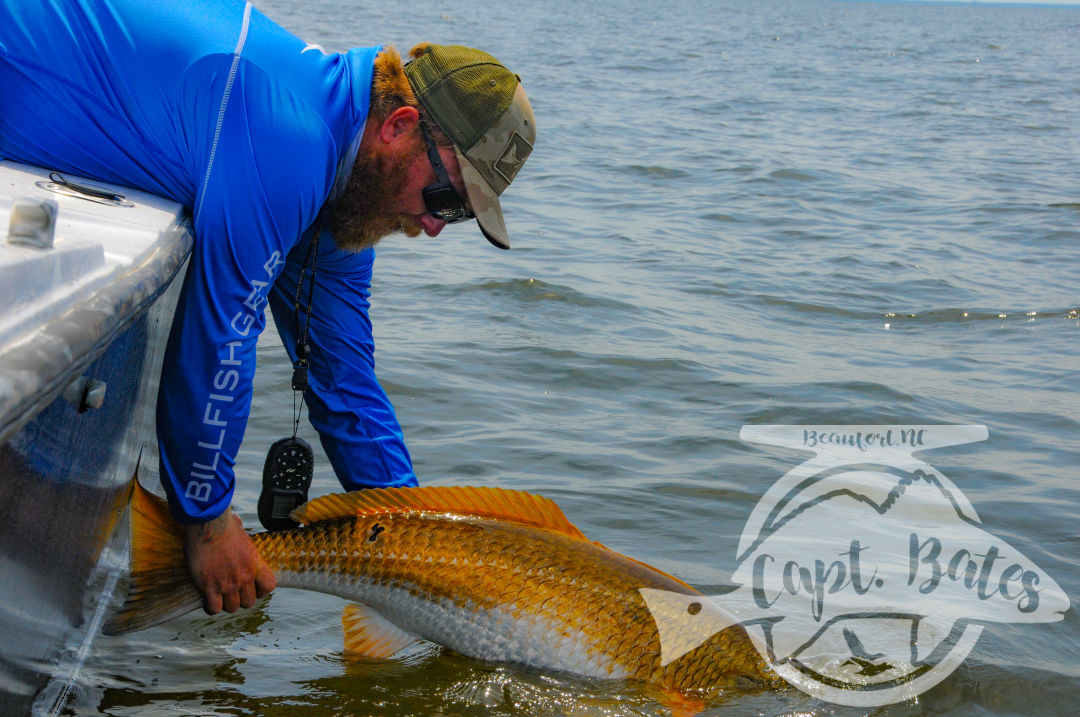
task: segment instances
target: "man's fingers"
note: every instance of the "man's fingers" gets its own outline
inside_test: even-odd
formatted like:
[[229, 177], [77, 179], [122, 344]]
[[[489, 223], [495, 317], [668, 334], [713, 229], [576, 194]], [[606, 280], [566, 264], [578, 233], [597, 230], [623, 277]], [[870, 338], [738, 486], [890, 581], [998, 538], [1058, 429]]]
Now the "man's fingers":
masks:
[[188, 527], [185, 533], [185, 550], [192, 577], [205, 595], [204, 608], [208, 614], [215, 614], [223, 610], [230, 613], [253, 606], [258, 598], [274, 589], [276, 582], [273, 572], [258, 553], [250, 538], [244, 531], [239, 517], [230, 513], [224, 513], [208, 523]]
[[223, 609], [227, 612], [232, 613], [236, 612], [240, 606], [240, 597], [238, 592], [234, 591], [233, 592], [225, 593], [222, 596]]
[[222, 599], [219, 593], [213, 591], [209, 591], [204, 594], [204, 609], [207, 614], [212, 615], [219, 613], [222, 609]]
[[254, 581], [243, 584], [239, 593], [239, 602], [240, 606], [246, 609], [251, 607], [255, 604], [256, 596], [256, 590]]
[[256, 571], [255, 581], [256, 597], [260, 598], [275, 589], [276, 585], [276, 578], [272, 571], [265, 562], [260, 559]]

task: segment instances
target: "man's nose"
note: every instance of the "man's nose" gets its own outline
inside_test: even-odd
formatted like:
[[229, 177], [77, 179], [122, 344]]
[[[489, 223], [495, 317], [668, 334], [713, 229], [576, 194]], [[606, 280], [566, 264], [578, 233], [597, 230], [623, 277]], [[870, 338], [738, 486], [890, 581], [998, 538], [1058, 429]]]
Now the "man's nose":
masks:
[[430, 237], [436, 237], [442, 230], [446, 226], [446, 222], [435, 217], [429, 213], [425, 213], [418, 219], [426, 235]]

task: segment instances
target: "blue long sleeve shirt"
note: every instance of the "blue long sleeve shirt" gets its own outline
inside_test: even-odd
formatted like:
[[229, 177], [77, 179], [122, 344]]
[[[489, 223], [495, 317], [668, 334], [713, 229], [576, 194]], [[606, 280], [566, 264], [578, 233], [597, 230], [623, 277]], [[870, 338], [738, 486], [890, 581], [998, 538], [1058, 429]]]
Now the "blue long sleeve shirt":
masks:
[[[177, 520], [197, 523], [219, 516], [230, 504], [234, 486], [234, 465], [250, 409], [257, 337], [265, 327], [265, 309], [271, 305], [286, 350], [295, 359], [294, 289], [317, 213], [350, 170], [368, 113], [375, 47], [330, 54], [284, 30], [250, 5], [236, 0], [189, 0], [167, 3], [124, 0], [0, 0], [0, 156], [153, 192], [183, 203], [193, 214], [195, 244], [167, 348], [157, 407], [162, 480]], [[317, 282], [312, 297], [309, 415], [345, 489], [417, 483], [394, 410], [375, 378], [368, 300], [374, 251], [344, 252], [325, 230], [320, 238]]]

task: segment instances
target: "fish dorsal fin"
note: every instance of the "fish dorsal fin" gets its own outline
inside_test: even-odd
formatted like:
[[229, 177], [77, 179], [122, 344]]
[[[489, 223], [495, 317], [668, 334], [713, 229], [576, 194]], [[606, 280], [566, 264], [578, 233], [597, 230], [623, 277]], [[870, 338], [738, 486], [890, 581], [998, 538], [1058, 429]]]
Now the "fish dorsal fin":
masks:
[[345, 651], [349, 654], [369, 659], [387, 659], [408, 646], [420, 640], [418, 636], [402, 629], [368, 606], [360, 604], [350, 604], [343, 609], [342, 619]]
[[487, 487], [451, 486], [426, 486], [420, 487], [370, 489], [340, 494], [331, 494], [312, 500], [293, 511], [290, 517], [295, 521], [308, 525], [331, 519], [364, 515], [423, 512], [444, 513], [498, 519], [550, 529], [577, 538], [585, 539], [584, 534], [569, 521], [551, 499], [521, 491]]

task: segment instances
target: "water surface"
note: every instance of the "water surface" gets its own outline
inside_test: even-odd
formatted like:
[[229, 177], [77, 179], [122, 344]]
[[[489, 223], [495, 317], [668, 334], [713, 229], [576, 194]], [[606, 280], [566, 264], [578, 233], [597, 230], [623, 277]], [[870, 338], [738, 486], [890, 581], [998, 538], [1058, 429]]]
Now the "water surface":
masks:
[[[588, 535], [710, 591], [729, 584], [742, 525], [767, 488], [806, 456], [739, 441], [741, 426], [760, 423], [815, 424], [957, 423], [987, 425], [989, 440], [923, 456], [961, 487], [991, 532], [1022, 550], [1061, 585], [1074, 604], [1080, 595], [1078, 349], [1080, 345], [1080, 169], [1077, 128], [1080, 123], [1080, 8], [833, 2], [553, 2], [358, 4], [327, 0], [300, 4], [263, 0], [258, 7], [310, 41], [334, 48], [394, 42], [403, 51], [419, 40], [480, 45], [521, 74], [539, 120], [539, 145], [504, 202], [515, 249], [499, 253], [469, 225], [451, 227], [436, 239], [390, 239], [380, 249], [372, 298], [379, 376], [393, 398], [422, 482], [527, 488], [553, 498]], [[341, 657], [340, 599], [282, 590], [253, 612], [215, 619], [195, 615], [130, 637], [98, 639], [67, 710], [75, 714], [432, 715], [658, 714], [657, 697], [642, 688], [487, 664], [430, 649], [381, 665], [351, 663]], [[1061, 714], [1073, 710], [1080, 690], [1080, 621], [1073, 606], [1062, 623], [987, 626], [964, 666], [916, 701], [873, 710], [874, 714]], [[290, 428], [289, 367], [272, 331], [263, 340], [253, 415], [238, 464], [237, 509], [252, 527], [264, 451]], [[735, 696], [706, 714], [858, 714], [791, 691]], [[338, 484], [321, 454], [314, 491], [331, 492]]]

